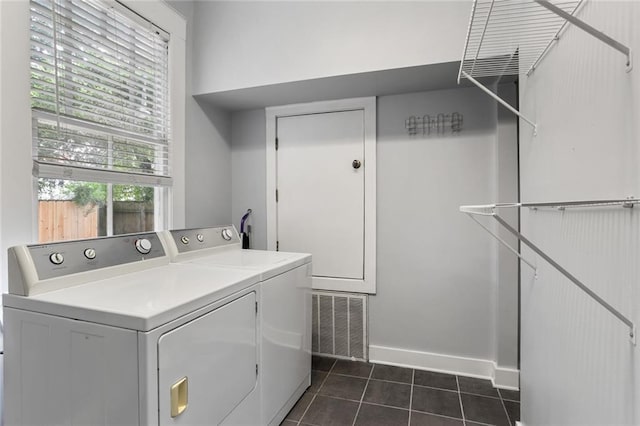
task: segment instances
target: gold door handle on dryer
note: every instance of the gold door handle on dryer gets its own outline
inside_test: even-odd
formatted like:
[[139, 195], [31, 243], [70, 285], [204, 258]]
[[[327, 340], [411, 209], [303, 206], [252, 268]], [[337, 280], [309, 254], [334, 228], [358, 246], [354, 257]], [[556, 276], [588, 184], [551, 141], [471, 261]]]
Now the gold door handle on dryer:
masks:
[[170, 390], [171, 400], [171, 417], [174, 418], [183, 413], [186, 409], [188, 405], [188, 377], [184, 377], [171, 386]]

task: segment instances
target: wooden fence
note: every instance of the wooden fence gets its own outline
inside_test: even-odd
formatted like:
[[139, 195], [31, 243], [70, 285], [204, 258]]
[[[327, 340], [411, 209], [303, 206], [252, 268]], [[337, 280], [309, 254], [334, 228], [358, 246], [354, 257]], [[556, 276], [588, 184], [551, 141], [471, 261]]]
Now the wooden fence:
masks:
[[[72, 201], [42, 200], [38, 202], [39, 234], [39, 242], [43, 243], [54, 241], [97, 237], [106, 235], [106, 206], [80, 206]], [[119, 234], [149, 231], [154, 231], [154, 202], [147, 202], [122, 201], [113, 203], [113, 220], [114, 234]]]
[[[113, 220], [114, 234], [116, 235], [128, 233], [154, 231], [154, 202], [115, 201], [113, 201]], [[104, 216], [106, 217], [106, 207]]]
[[96, 207], [84, 206], [80, 206], [72, 201], [38, 201], [38, 208], [39, 232], [39, 242], [43, 243], [53, 241], [84, 238], [89, 238], [98, 236], [98, 210]]

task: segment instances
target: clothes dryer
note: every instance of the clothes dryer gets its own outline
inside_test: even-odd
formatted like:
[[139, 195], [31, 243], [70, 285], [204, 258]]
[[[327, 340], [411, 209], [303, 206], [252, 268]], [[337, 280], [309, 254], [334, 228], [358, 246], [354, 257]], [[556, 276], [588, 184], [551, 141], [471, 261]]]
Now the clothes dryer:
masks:
[[168, 231], [163, 234], [173, 262], [201, 267], [224, 268], [258, 273], [260, 278], [260, 289], [259, 314], [261, 329], [259, 384], [260, 389], [261, 425], [279, 424], [310, 384], [311, 368], [311, 274], [312, 266], [310, 254], [306, 254], [242, 249], [240, 237], [232, 225], [220, 227]]
[[257, 366], [259, 362], [259, 319], [255, 311], [260, 297], [259, 275], [256, 271], [170, 263], [160, 238], [154, 233], [148, 233], [77, 241], [14, 247], [9, 250], [9, 293], [3, 296], [5, 328], [5, 425], [101, 424], [106, 425], [189, 425], [220, 424], [239, 414], [249, 424], [260, 424], [257, 391]]

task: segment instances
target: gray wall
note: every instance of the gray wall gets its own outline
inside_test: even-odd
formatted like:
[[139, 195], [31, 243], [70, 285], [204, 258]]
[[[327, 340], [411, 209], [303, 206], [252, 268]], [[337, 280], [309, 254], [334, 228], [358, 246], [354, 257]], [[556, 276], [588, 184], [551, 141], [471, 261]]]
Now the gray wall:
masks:
[[[545, 201], [620, 198], [640, 194], [640, 123], [640, 87], [638, 62], [630, 73], [625, 73], [625, 56], [571, 25], [532, 75], [521, 80], [521, 111], [538, 122], [537, 137], [526, 124], [521, 125], [521, 194], [523, 201]], [[640, 347], [630, 345], [627, 327], [606, 311], [532, 253], [526, 252], [539, 265], [537, 281], [526, 267], [522, 266], [522, 356], [521, 360], [522, 418], [527, 425], [627, 425], [640, 423]], [[622, 313], [640, 321], [640, 214], [636, 209], [592, 209], [522, 211], [522, 232]], [[640, 2], [586, 2], [578, 16], [636, 51], [640, 48]]]
[[[476, 89], [449, 90], [380, 97], [378, 115], [378, 294], [370, 299], [370, 344], [386, 347], [495, 361], [499, 367], [517, 368], [517, 267], [477, 225], [457, 211], [460, 204], [489, 203], [501, 197], [513, 201], [515, 181], [515, 121], [505, 121], [497, 134], [498, 112], [494, 101]], [[455, 60], [452, 45], [461, 46], [468, 18], [469, 2], [433, 2], [376, 3], [198, 2], [188, 7], [189, 22], [195, 22], [194, 45], [188, 56], [194, 60], [193, 93], [205, 93], [334, 75]], [[187, 162], [203, 162], [191, 175], [187, 164], [187, 182], [197, 182], [197, 191], [214, 182], [231, 189], [230, 217], [238, 227], [240, 218], [246, 209], [252, 207], [253, 247], [266, 248], [264, 110], [233, 113], [229, 129], [224, 118], [206, 120], [201, 106], [190, 101], [187, 147]], [[407, 116], [459, 111], [466, 117], [462, 135], [428, 138], [408, 137], [403, 126]], [[190, 225], [204, 225], [216, 206], [223, 210], [226, 197], [204, 201], [187, 185], [187, 220]], [[436, 40], [443, 41], [416, 54], [413, 39]], [[227, 161], [231, 168], [220, 165], [206, 169], [210, 161]], [[230, 155], [225, 144], [230, 133], [232, 144]], [[331, 55], [321, 54], [320, 48], [333, 50]], [[361, 54], [375, 45], [375, 54]], [[312, 16], [302, 33], [298, 28]], [[398, 36], [391, 39], [385, 36], [391, 30]], [[359, 51], [358, 57], [347, 54], [354, 49]], [[360, 17], [349, 22], [352, 13]], [[398, 43], [404, 37], [412, 43]], [[327, 20], [315, 19], [327, 15]]]
[[194, 19], [194, 2], [186, 1], [172, 1], [168, 3], [187, 19], [186, 104], [185, 180], [185, 227], [195, 227], [231, 224], [231, 118], [229, 113], [198, 103], [191, 95], [193, 91], [194, 54], [193, 43]]
[[251, 248], [260, 249], [266, 249], [267, 244], [266, 239], [266, 135], [265, 109], [256, 110], [234, 113], [232, 117], [232, 138], [233, 142], [231, 159], [232, 175], [232, 212], [233, 222], [238, 230], [240, 230], [240, 219], [247, 209], [252, 209], [252, 214], [249, 218], [247, 224], [251, 226]]
[[[497, 111], [495, 102], [480, 91], [472, 88], [383, 96], [378, 99], [378, 177], [377, 181], [378, 249], [378, 294], [370, 298], [369, 317], [370, 344], [388, 347], [501, 362], [499, 366], [513, 368], [517, 366], [517, 276], [513, 273], [508, 291], [500, 293], [496, 285], [497, 245], [485, 232], [457, 209], [463, 204], [481, 204], [493, 201], [499, 193], [512, 196], [517, 185], [515, 123], [512, 118], [503, 123], [500, 141], [506, 151], [499, 157], [496, 150], [498, 142], [496, 131]], [[233, 200], [234, 222], [248, 206], [254, 210], [255, 247], [266, 247], [265, 223], [265, 167], [264, 110], [233, 114]], [[440, 137], [407, 136], [403, 121], [410, 116], [454, 111], [464, 114], [464, 130], [455, 137], [450, 132]], [[516, 261], [512, 258], [506, 260], [513, 270]], [[496, 170], [500, 171], [500, 189]]]
[[339, 1], [335, 2], [317, 1], [298, 2], [282, 1], [195, 1], [196, 19], [194, 69], [194, 95], [324, 77], [429, 64], [457, 61], [466, 35], [471, 1], [430, 1]]
[[[494, 101], [477, 89], [457, 89], [382, 97], [378, 101], [378, 236], [378, 294], [370, 298], [369, 316], [371, 345], [487, 360], [493, 358], [493, 316], [495, 292], [495, 245], [474, 222], [458, 211], [460, 204], [485, 204], [494, 198], [496, 131], [497, 112]], [[432, 137], [408, 136], [404, 128], [404, 120], [410, 116], [455, 111], [464, 115], [464, 130], [457, 136]]]
[[[494, 312], [495, 334], [494, 338], [496, 363], [502, 367], [518, 368], [518, 345], [513, 343], [518, 341], [519, 325], [519, 275], [518, 260], [511, 251], [499, 243], [495, 260], [497, 274], [496, 279], [495, 308]], [[518, 186], [518, 163], [517, 116], [512, 113], [505, 108], [498, 106], [498, 121], [496, 137], [496, 182], [494, 202], [499, 203], [511, 203], [519, 201]], [[513, 84], [498, 85], [498, 94], [512, 105], [517, 107], [517, 86]], [[519, 215], [517, 209], [501, 209], [500, 214], [510, 225], [517, 229], [519, 224]], [[494, 222], [494, 228], [499, 236], [515, 248], [519, 247], [517, 239], [502, 227], [496, 226]]]

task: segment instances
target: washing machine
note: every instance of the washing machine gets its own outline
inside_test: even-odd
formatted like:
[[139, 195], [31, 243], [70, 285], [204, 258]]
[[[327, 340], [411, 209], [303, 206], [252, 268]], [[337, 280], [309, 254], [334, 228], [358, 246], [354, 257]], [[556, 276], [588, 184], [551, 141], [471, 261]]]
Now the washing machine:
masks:
[[14, 247], [9, 250], [9, 293], [3, 296], [5, 327], [5, 425], [218, 425], [235, 416], [251, 424], [260, 424], [258, 397], [259, 331], [258, 302], [261, 298], [258, 271], [171, 263], [161, 239], [155, 232], [76, 241]]
[[261, 425], [279, 424], [310, 384], [311, 366], [311, 276], [312, 266], [310, 254], [306, 254], [242, 249], [239, 235], [232, 225], [221, 227], [166, 231], [164, 236], [172, 261], [185, 265], [227, 269], [258, 273], [260, 278], [259, 313], [261, 328], [259, 384], [260, 390]]

